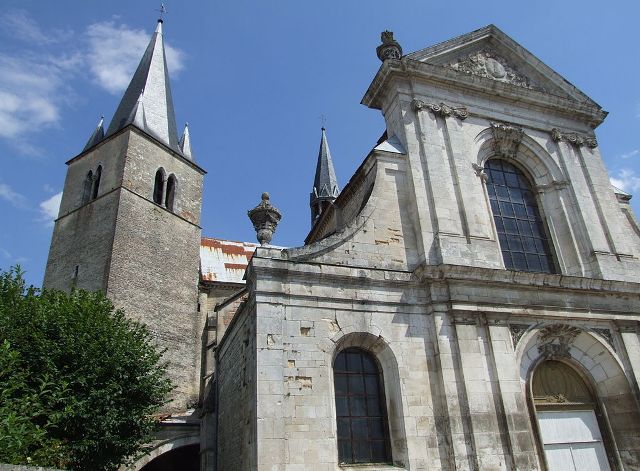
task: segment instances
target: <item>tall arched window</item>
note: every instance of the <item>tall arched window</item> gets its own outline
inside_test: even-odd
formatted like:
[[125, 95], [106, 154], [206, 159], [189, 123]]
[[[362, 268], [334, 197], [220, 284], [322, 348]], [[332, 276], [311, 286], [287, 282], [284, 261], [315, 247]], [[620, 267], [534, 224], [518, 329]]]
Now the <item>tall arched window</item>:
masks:
[[555, 273], [555, 268], [551, 254], [550, 246], [544, 225], [529, 178], [517, 167], [503, 159], [489, 159], [485, 165], [487, 180], [487, 187], [489, 198], [505, 266], [508, 270]]
[[94, 178], [92, 193], [91, 199], [93, 200], [97, 198], [99, 189], [100, 182], [101, 178], [102, 166], [99, 165], [96, 170], [96, 172]]
[[610, 467], [597, 417], [597, 403], [584, 380], [572, 367], [560, 361], [548, 360], [543, 362], [536, 368], [531, 383], [531, 392], [537, 420], [541, 445], [544, 451], [548, 471], [610, 471]]
[[173, 211], [175, 195], [176, 185], [176, 178], [173, 174], [169, 176], [167, 182], [165, 202], [165, 206], [168, 210]]
[[163, 204], [164, 182], [164, 172], [162, 168], [157, 170], [155, 177], [155, 180], [153, 194], [153, 200], [156, 204], [161, 205]]
[[89, 202], [91, 198], [93, 185], [93, 172], [90, 170], [87, 174], [84, 183], [82, 200], [82, 204], [85, 204]]
[[376, 359], [366, 351], [356, 348], [348, 348], [338, 354], [334, 362], [334, 379], [337, 421], [338, 453], [340, 463], [392, 463], [382, 374]]

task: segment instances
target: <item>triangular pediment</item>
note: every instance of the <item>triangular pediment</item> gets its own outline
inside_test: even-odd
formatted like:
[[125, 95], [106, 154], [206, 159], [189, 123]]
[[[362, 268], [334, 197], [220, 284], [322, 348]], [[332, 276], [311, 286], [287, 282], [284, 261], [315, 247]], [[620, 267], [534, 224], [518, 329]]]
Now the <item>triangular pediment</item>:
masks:
[[465, 75], [477, 76], [511, 85], [573, 100], [577, 102], [599, 106], [586, 95], [512, 39], [493, 25], [489, 26], [413, 53], [408, 54], [408, 58], [421, 62], [443, 67]]

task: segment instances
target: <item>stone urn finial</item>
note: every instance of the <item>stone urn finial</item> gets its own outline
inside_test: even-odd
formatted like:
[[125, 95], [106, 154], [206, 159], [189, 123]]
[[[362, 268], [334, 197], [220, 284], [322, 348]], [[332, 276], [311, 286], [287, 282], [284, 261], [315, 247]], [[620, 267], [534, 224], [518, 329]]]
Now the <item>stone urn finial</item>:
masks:
[[262, 201], [254, 208], [248, 211], [248, 215], [257, 233], [257, 239], [261, 245], [268, 245], [272, 238], [278, 224], [282, 216], [278, 209], [271, 205], [268, 192], [264, 192], [262, 195]]
[[388, 59], [401, 59], [402, 55], [402, 49], [399, 43], [395, 40], [393, 36], [393, 32], [389, 31], [385, 31], [381, 33], [381, 38], [382, 44], [377, 47], [376, 52], [379, 59], [383, 62]]

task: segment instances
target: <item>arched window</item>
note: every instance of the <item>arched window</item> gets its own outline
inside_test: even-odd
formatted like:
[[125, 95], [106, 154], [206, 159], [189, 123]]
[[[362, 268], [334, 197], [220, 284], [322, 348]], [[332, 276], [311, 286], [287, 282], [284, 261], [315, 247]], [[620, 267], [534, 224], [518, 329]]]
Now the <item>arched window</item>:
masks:
[[165, 206], [168, 210], [173, 211], [175, 194], [176, 186], [176, 178], [173, 174], [169, 176], [167, 182], [165, 202]]
[[548, 360], [543, 362], [536, 368], [531, 383], [531, 392], [537, 420], [541, 445], [544, 451], [548, 471], [578, 471], [587, 470], [610, 471], [610, 467], [597, 417], [597, 404], [583, 378], [570, 366], [560, 361]]
[[382, 375], [376, 359], [366, 351], [356, 348], [348, 348], [338, 354], [334, 362], [334, 379], [337, 421], [338, 453], [340, 463], [391, 463], [392, 461]]
[[91, 197], [93, 184], [93, 172], [90, 170], [87, 174], [86, 179], [85, 177], [83, 192], [82, 200], [82, 204], [85, 204], [89, 202]]
[[530, 181], [520, 169], [505, 160], [497, 159], [489, 159], [485, 165], [487, 180], [487, 187], [489, 198], [505, 266], [509, 270], [536, 272], [555, 273], [555, 268], [551, 254], [549, 241]]
[[98, 194], [101, 177], [102, 167], [99, 165], [96, 170], [96, 172], [94, 178], [92, 193], [91, 199], [93, 200], [97, 198]]
[[156, 171], [155, 180], [153, 194], [153, 200], [156, 204], [161, 205], [163, 204], [164, 182], [164, 172], [162, 168], [161, 168]]

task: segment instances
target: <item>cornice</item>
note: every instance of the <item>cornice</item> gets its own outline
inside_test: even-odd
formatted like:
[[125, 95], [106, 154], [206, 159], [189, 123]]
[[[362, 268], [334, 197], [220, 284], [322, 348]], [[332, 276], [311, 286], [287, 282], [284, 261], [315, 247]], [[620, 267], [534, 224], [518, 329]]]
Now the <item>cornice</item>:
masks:
[[382, 109], [383, 90], [393, 78], [411, 79], [422, 82], [441, 85], [453, 89], [481, 94], [495, 99], [523, 103], [551, 110], [558, 114], [571, 116], [587, 123], [592, 127], [596, 127], [607, 117], [607, 112], [587, 102], [581, 102], [537, 90], [524, 88], [507, 82], [498, 82], [489, 78], [463, 73], [446, 67], [421, 62], [404, 57], [400, 60], [387, 60], [381, 66], [360, 103], [375, 109]]

